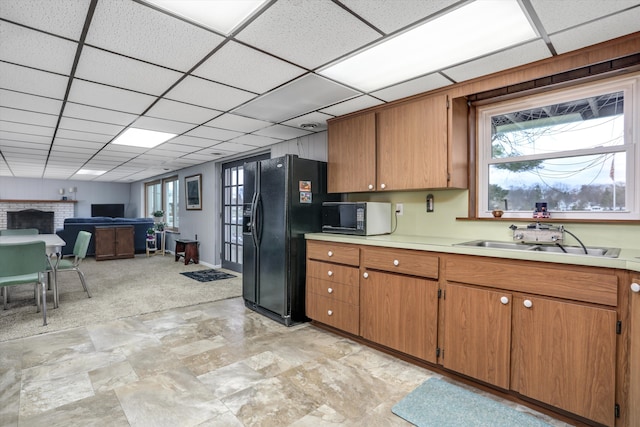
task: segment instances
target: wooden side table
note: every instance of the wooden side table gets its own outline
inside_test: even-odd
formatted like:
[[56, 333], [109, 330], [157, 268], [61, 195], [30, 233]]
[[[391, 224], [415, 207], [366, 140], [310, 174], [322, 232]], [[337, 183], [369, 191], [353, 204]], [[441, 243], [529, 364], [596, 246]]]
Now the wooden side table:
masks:
[[176, 239], [175, 241], [176, 245], [175, 250], [175, 259], [176, 263], [180, 258], [180, 257], [184, 257], [184, 264], [186, 265], [193, 260], [194, 264], [199, 264], [199, 241], [186, 239]]

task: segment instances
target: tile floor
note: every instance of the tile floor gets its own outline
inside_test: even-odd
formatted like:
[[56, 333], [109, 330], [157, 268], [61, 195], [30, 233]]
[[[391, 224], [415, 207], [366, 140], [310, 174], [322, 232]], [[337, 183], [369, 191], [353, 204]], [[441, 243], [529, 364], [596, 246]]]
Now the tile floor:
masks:
[[[390, 412], [393, 405], [434, 373], [307, 324], [287, 328], [245, 308], [241, 298], [232, 299], [166, 311], [0, 343], [0, 426], [178, 426], [407, 426], [411, 425]], [[567, 425], [542, 416], [547, 421], [557, 426]]]

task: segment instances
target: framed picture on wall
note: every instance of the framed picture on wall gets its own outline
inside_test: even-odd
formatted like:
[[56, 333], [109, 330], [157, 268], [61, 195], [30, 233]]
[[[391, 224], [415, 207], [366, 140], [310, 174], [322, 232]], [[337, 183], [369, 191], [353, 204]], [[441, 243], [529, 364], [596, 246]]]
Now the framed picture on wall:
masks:
[[190, 176], [185, 178], [186, 210], [202, 210], [202, 197], [201, 178], [201, 174]]

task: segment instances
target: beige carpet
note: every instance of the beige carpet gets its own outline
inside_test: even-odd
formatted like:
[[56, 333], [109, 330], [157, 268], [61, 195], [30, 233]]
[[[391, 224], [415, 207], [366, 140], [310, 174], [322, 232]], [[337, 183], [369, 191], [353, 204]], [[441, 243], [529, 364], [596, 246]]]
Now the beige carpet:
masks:
[[186, 271], [205, 270], [208, 266], [191, 264], [185, 266], [183, 262], [175, 262], [173, 255], [147, 257], [143, 254], [133, 259], [97, 261], [93, 258], [84, 259], [82, 266], [92, 298], [87, 298], [76, 272], [65, 272], [58, 276], [60, 304], [58, 309], [53, 309], [52, 291], [48, 295], [47, 306], [48, 326], [42, 326], [42, 313], [36, 313], [32, 286], [13, 287], [10, 292], [11, 299], [7, 310], [3, 310], [0, 298], [0, 342], [65, 329], [173, 308], [182, 307], [229, 298], [242, 296], [242, 275], [232, 271], [219, 269], [237, 276], [235, 278], [206, 282], [199, 282], [178, 273]]

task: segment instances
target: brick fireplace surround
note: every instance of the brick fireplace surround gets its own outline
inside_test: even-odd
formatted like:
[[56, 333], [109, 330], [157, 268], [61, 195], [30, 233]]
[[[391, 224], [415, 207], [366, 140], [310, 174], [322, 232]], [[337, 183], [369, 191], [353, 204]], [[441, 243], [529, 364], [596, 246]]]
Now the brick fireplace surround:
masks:
[[35, 209], [43, 211], [54, 211], [54, 231], [60, 228], [63, 228], [65, 219], [75, 217], [75, 205], [76, 201], [50, 200], [0, 200], [0, 229], [7, 229], [7, 211], [20, 211], [28, 209]]

